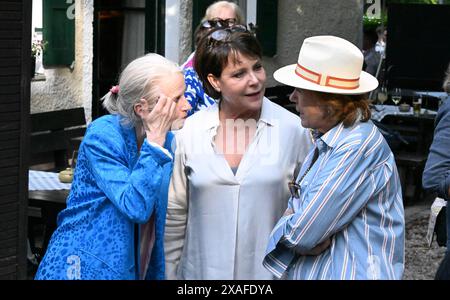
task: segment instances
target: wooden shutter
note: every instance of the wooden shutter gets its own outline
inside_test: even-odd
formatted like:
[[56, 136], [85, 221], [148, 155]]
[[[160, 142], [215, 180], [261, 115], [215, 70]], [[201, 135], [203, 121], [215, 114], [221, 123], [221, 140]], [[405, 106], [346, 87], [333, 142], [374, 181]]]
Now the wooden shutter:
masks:
[[0, 0], [0, 279], [26, 279], [26, 207], [28, 176], [26, 164], [26, 155], [28, 131], [29, 106], [31, 43], [31, 1], [27, 0], [6, 1]]
[[278, 13], [278, 0], [258, 0], [257, 5], [257, 37], [263, 49], [263, 55], [271, 57], [275, 55], [277, 51], [277, 35]]
[[165, 55], [165, 12], [166, 0], [146, 0], [145, 14], [145, 53], [152, 52], [157, 53], [161, 55]]
[[193, 12], [192, 33], [192, 50], [196, 49], [195, 48], [195, 38], [194, 36], [195, 30], [200, 23], [201, 20], [205, 14], [207, 8], [212, 4], [218, 0], [193, 0]]
[[68, 3], [64, 0], [43, 0], [43, 39], [48, 42], [43, 55], [43, 63], [45, 67], [58, 66], [70, 66], [75, 58], [75, 52], [74, 48], [75, 42], [75, 21], [70, 14], [73, 12], [67, 11], [72, 4]]

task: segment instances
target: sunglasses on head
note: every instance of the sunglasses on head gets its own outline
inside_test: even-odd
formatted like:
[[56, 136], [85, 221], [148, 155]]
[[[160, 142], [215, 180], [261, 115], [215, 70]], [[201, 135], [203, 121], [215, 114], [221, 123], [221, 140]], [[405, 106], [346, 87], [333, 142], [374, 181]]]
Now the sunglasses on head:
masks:
[[214, 18], [214, 19], [204, 21], [202, 24], [202, 27], [207, 28], [226, 27], [228, 27], [236, 25], [236, 21], [237, 22], [235, 18], [223, 19], [218, 18]]
[[249, 32], [246, 27], [247, 26], [241, 25], [235, 25], [230, 27], [214, 30], [210, 35], [210, 40], [223, 42], [228, 40], [227, 39], [231, 36], [232, 33], [239, 32]]

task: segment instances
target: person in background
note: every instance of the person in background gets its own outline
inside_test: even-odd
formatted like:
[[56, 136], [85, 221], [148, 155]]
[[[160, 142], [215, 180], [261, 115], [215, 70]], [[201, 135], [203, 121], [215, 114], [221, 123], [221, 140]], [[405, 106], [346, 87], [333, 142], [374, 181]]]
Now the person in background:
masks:
[[[227, 27], [235, 25], [243, 25], [245, 22], [242, 12], [238, 5], [230, 1], [219, 1], [210, 5], [207, 9], [203, 18], [195, 32], [195, 47], [197, 48], [199, 41], [210, 31], [215, 28], [222, 27]], [[183, 65], [186, 87], [185, 96], [192, 108], [189, 114], [190, 116], [201, 109], [204, 109], [214, 104], [217, 101], [214, 99], [204, 91], [203, 84], [199, 78], [194, 67], [194, 60], [195, 50]]]
[[150, 54], [134, 60], [122, 72], [118, 86], [113, 87], [103, 99], [103, 105], [111, 114], [97, 119], [90, 124], [80, 147], [72, 186], [67, 202], [67, 208], [58, 215], [58, 227], [52, 236], [48, 248], [42, 261], [39, 266], [35, 279], [127, 280], [132, 279], [165, 279], [164, 266], [163, 237], [167, 203], [167, 191], [173, 165], [173, 154], [171, 146], [173, 135], [169, 130], [174, 123], [183, 123], [190, 107], [184, 96], [185, 87], [183, 75], [180, 68], [165, 58], [156, 54]]
[[378, 40], [378, 37], [375, 31], [370, 29], [364, 30], [363, 41], [364, 66], [364, 71], [376, 77], [377, 70], [381, 59], [381, 54], [374, 49]]
[[443, 86], [445, 92], [449, 95], [444, 101], [440, 107], [435, 122], [435, 128], [433, 140], [425, 167], [422, 179], [423, 187], [428, 190], [431, 190], [437, 193], [438, 197], [445, 199], [447, 202], [446, 216], [447, 236], [447, 250], [444, 258], [440, 265], [435, 277], [435, 279], [440, 279], [450, 280], [450, 212], [448, 208], [448, 201], [450, 198], [450, 152], [449, 154], [450, 144], [450, 64], [449, 64]]
[[302, 127], [298, 117], [264, 97], [266, 76], [262, 63], [261, 47], [253, 34], [246, 30], [245, 26], [236, 26], [214, 30], [201, 40], [195, 56], [195, 67], [209, 94], [220, 101], [216, 104], [189, 117], [183, 129], [178, 132], [174, 172], [170, 184], [165, 243], [167, 279], [237, 280], [242, 279], [273, 279], [272, 275], [261, 264], [269, 234], [276, 221], [286, 209], [289, 192], [287, 183], [294, 175], [294, 171], [303, 161], [306, 154], [312, 146], [309, 132]]
[[387, 32], [384, 26], [381, 25], [376, 28], [376, 32], [378, 37], [378, 41], [376, 43], [375, 47], [375, 51], [379, 53], [381, 57], [383, 57], [385, 53], [386, 43], [386, 38]]
[[334, 36], [316, 36], [305, 39], [300, 50], [298, 63], [281, 68], [273, 74], [277, 81], [296, 88], [289, 100], [295, 103], [304, 127], [312, 129], [315, 140], [315, 146], [308, 155], [296, 180], [290, 184], [291, 194], [288, 208], [271, 233], [263, 265], [278, 278], [295, 279], [401, 279], [404, 268], [404, 234], [405, 226], [401, 187], [393, 153], [377, 128], [370, 120], [371, 114], [366, 94], [378, 87], [378, 80], [371, 75], [362, 71], [363, 55], [357, 47], [348, 41]]

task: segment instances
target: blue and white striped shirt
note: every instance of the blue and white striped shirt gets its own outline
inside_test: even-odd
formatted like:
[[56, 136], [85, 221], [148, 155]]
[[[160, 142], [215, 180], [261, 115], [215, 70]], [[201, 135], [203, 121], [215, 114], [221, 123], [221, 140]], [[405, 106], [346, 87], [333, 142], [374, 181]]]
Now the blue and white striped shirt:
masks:
[[[404, 213], [400, 181], [392, 152], [377, 128], [370, 121], [365, 123], [357, 122], [353, 127], [345, 128], [341, 123], [316, 140], [316, 146], [319, 151], [319, 157], [300, 184], [300, 197], [289, 199], [289, 206], [295, 213], [281, 218], [273, 230], [271, 234], [263, 263], [266, 268], [279, 278], [283, 277], [291, 279], [401, 279], [404, 268]], [[331, 245], [318, 256], [304, 256], [295, 254], [294, 248], [303, 253], [331, 237]], [[299, 174], [303, 175], [310, 164], [315, 150], [311, 150]]]

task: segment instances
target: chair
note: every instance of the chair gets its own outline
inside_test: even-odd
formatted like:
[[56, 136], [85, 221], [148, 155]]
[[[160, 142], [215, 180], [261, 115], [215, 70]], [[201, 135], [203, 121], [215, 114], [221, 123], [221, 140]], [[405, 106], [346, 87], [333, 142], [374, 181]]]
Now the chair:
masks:
[[[59, 172], [69, 166], [69, 160], [72, 156], [73, 151], [78, 149], [81, 139], [84, 135], [86, 128], [86, 121], [83, 107], [71, 109], [32, 114], [30, 116], [31, 129], [30, 138], [30, 160], [29, 167], [34, 170]], [[43, 241], [42, 254], [44, 254], [51, 235], [55, 229], [57, 216], [60, 211], [65, 208], [65, 200], [69, 191], [56, 191], [29, 191], [28, 224], [28, 234], [32, 250], [36, 252], [36, 233], [43, 236]]]
[[70, 109], [33, 114], [30, 115], [31, 125], [31, 130], [30, 143], [31, 147], [30, 164], [30, 169], [60, 171], [67, 167], [73, 151], [79, 148], [79, 139], [84, 136], [86, 128], [86, 122], [83, 108]]
[[418, 117], [410, 115], [388, 115], [382, 120], [382, 124], [391, 130], [396, 132], [402, 137], [402, 143], [397, 144], [392, 150], [394, 154], [402, 185], [403, 195], [405, 203], [416, 203], [423, 199], [425, 195], [422, 185], [422, 175], [426, 162], [433, 137], [434, 125], [434, 116], [430, 115], [426, 115]]

